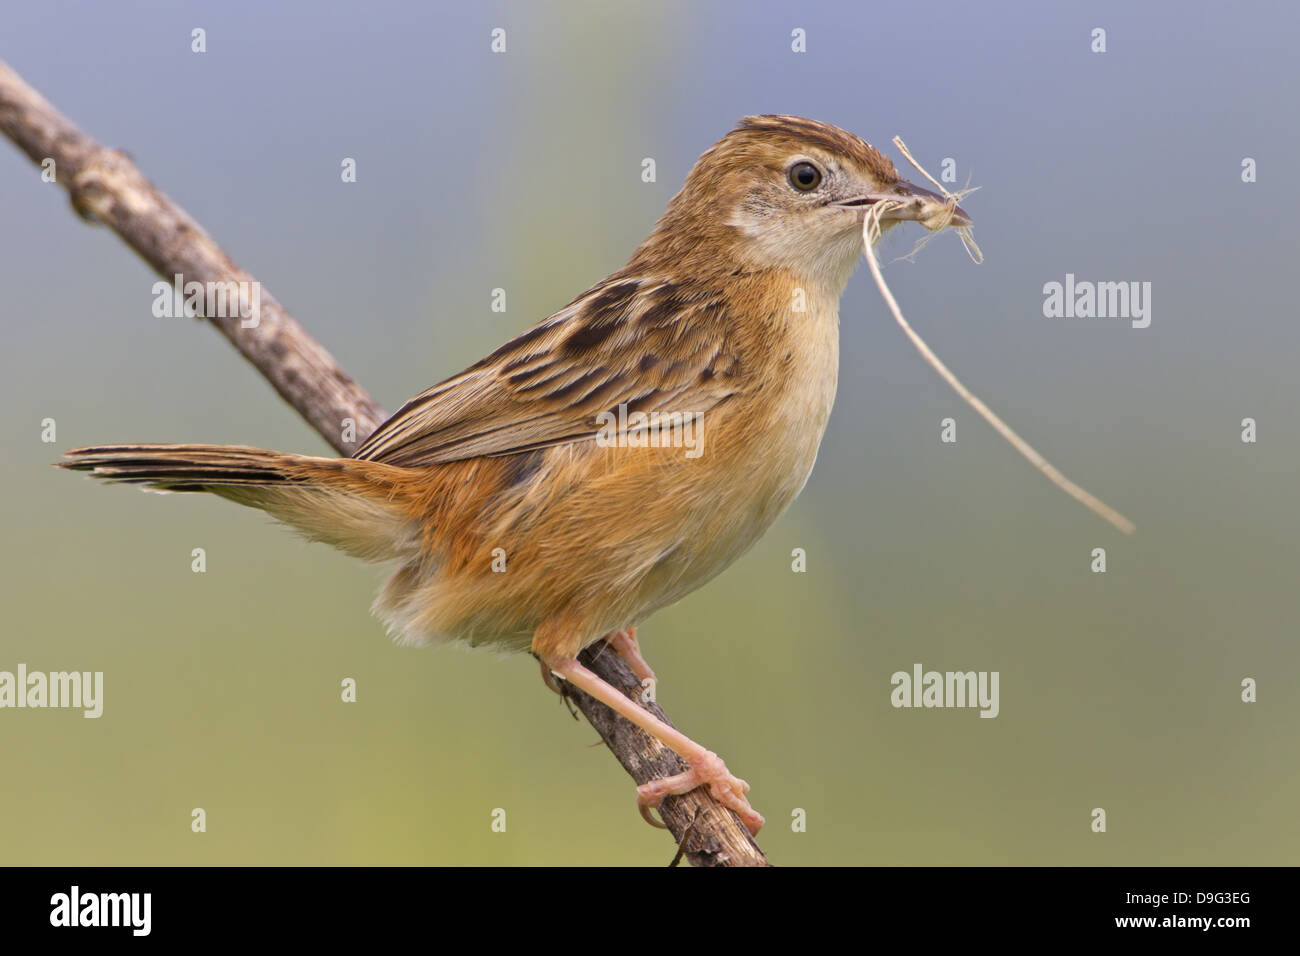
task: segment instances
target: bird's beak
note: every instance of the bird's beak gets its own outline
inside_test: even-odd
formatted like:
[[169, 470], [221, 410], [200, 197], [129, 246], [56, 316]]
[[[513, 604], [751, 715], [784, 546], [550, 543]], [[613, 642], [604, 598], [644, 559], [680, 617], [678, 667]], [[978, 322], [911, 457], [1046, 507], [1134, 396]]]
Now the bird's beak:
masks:
[[881, 214], [882, 221], [919, 221], [928, 228], [934, 228], [930, 223], [940, 223], [958, 227], [972, 225], [972, 218], [959, 205], [954, 208], [950, 219], [940, 218], [944, 212], [947, 200], [942, 196], [903, 179], [882, 190], [873, 190], [855, 198], [837, 203], [841, 207], [860, 208], [864, 209], [883, 201], [902, 204], [893, 206]]

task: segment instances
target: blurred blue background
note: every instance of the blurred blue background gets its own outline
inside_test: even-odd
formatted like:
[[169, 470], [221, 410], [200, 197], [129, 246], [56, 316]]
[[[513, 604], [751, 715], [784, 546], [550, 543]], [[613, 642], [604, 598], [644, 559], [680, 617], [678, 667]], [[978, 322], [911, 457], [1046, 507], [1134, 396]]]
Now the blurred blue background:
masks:
[[[1137, 536], [1124, 538], [1052, 487], [968, 411], [911, 349], [861, 269], [841, 302], [842, 362], [838, 402], [812, 480], [786, 517], [735, 568], [644, 626], [641, 639], [672, 718], [751, 782], [769, 856], [782, 864], [1280, 864], [1298, 861], [1297, 601], [1295, 213], [1284, 179], [1300, 146], [1295, 118], [1297, 7], [1280, 3], [937, 3], [889, 8], [864, 3], [283, 3], [49, 2], [6, 10], [0, 57], [100, 142], [125, 149], [390, 409], [550, 313], [620, 265], [649, 230], [697, 157], [746, 113], [791, 112], [842, 125], [890, 153], [897, 132], [932, 172], [952, 157], [987, 260], [976, 268], [950, 235], [903, 263], [921, 229], [898, 228], [883, 243], [886, 275], [912, 323], [969, 386], [1069, 475], [1138, 522]], [[87, 228], [19, 151], [0, 143], [0, 378], [4, 391], [0, 670], [103, 670], [107, 691], [101, 720], [66, 711], [0, 710], [0, 862], [14, 864], [667, 863], [672, 844], [636, 818], [631, 782], [543, 687], [531, 658], [393, 647], [367, 609], [382, 573], [277, 529], [261, 514], [211, 500], [93, 486], [47, 466], [67, 446], [118, 441], [220, 441], [323, 454], [325, 445], [209, 327], [150, 315], [154, 275], [107, 230]], [[890, 675], [920, 662], [929, 670], [999, 670], [1002, 712], [892, 709]], [[1042, 285], [1065, 278], [1152, 282], [1152, 324], [1044, 318]], [[940, 444], [939, 421], [957, 418], [958, 443]], [[342, 678], [357, 679], [358, 703], [339, 702]], [[1241, 443], [1242, 418], [1258, 420], [1259, 442]], [[190, 832], [191, 808], [207, 810], [208, 833]], [[358, 160], [358, 182], [340, 182], [342, 158]], [[1259, 702], [1240, 702], [1245, 677], [1259, 680]], [[791, 573], [791, 549], [807, 549], [808, 572]], [[492, 288], [508, 290], [508, 312], [490, 311]], [[190, 53], [192, 28], [206, 29], [207, 53]], [[1258, 161], [1258, 183], [1242, 183], [1242, 158]], [[1095, 547], [1108, 550], [1107, 573], [1089, 571]], [[190, 572], [194, 547], [207, 550], [207, 573]], [[1107, 833], [1090, 831], [1094, 807], [1108, 811]], [[42, 419], [56, 419], [57, 443], [40, 441]], [[507, 53], [488, 50], [495, 27], [506, 30]], [[641, 182], [642, 158], [656, 159], [657, 182]], [[791, 52], [793, 29], [806, 30], [806, 53]], [[493, 809], [506, 809], [506, 833], [491, 831]]]

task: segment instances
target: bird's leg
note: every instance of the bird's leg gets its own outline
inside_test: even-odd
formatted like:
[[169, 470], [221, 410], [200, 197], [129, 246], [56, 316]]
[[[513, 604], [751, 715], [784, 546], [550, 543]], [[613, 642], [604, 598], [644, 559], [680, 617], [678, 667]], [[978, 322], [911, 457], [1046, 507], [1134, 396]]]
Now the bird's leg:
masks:
[[657, 679], [653, 670], [642, 656], [636, 636], [636, 627], [630, 627], [619, 631], [613, 632], [606, 636], [606, 641], [628, 665], [641, 682], [642, 692], [640, 698], [642, 702], [655, 700]]
[[690, 769], [683, 773], [651, 781], [638, 787], [638, 805], [647, 821], [657, 825], [649, 813], [650, 808], [658, 806], [666, 795], [682, 794], [706, 784], [714, 798], [737, 814], [751, 833], [756, 834], [765, 819], [751, 807], [745, 795], [750, 788], [746, 782], [730, 773], [720, 757], [695, 742], [667, 723], [655, 716], [584, 666], [576, 658], [557, 655], [543, 655], [542, 662], [552, 673], [584, 691], [645, 731], [680, 756]]

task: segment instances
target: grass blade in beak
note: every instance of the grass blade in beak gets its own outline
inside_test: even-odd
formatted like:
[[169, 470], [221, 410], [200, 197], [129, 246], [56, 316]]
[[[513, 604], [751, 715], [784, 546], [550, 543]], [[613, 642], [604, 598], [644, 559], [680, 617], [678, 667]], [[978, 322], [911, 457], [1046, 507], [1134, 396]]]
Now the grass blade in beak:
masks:
[[1023, 456], [1059, 488], [1126, 535], [1136, 531], [1133, 522], [1066, 477], [1014, 431], [976, 396], [965, 387], [910, 326], [885, 281], [873, 246], [880, 237], [880, 217], [888, 203], [878, 203], [868, 211], [863, 224], [864, 249], [870, 269], [884, 300], [897, 322], [924, 358], [958, 395]]

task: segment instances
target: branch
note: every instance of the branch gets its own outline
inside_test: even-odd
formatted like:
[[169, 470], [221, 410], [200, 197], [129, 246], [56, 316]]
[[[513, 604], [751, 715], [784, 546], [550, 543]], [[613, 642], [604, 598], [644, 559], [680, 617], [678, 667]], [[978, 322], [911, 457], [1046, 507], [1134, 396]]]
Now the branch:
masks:
[[[114, 231], [168, 282], [179, 273], [185, 281], [254, 283], [254, 278], [239, 267], [188, 214], [148, 181], [125, 153], [103, 147], [73, 125], [0, 60], [0, 130], [37, 164], [53, 158], [57, 181], [67, 188], [77, 213]], [[335, 361], [274, 298], [262, 290], [259, 323], [246, 329], [238, 317], [208, 319], [334, 449], [348, 456], [388, 415]], [[767, 865], [766, 859], [737, 817], [701, 789], [665, 800], [660, 814], [693, 866]], [[679, 758], [656, 740], [568, 684], [564, 688], [637, 784], [687, 769]], [[641, 688], [635, 676], [616, 653], [606, 653], [603, 642], [582, 652], [583, 663], [634, 700]], [[356, 442], [343, 442], [345, 418], [355, 421]], [[658, 716], [667, 719], [658, 705], [650, 706]], [[629, 794], [628, 817], [636, 820]]]

